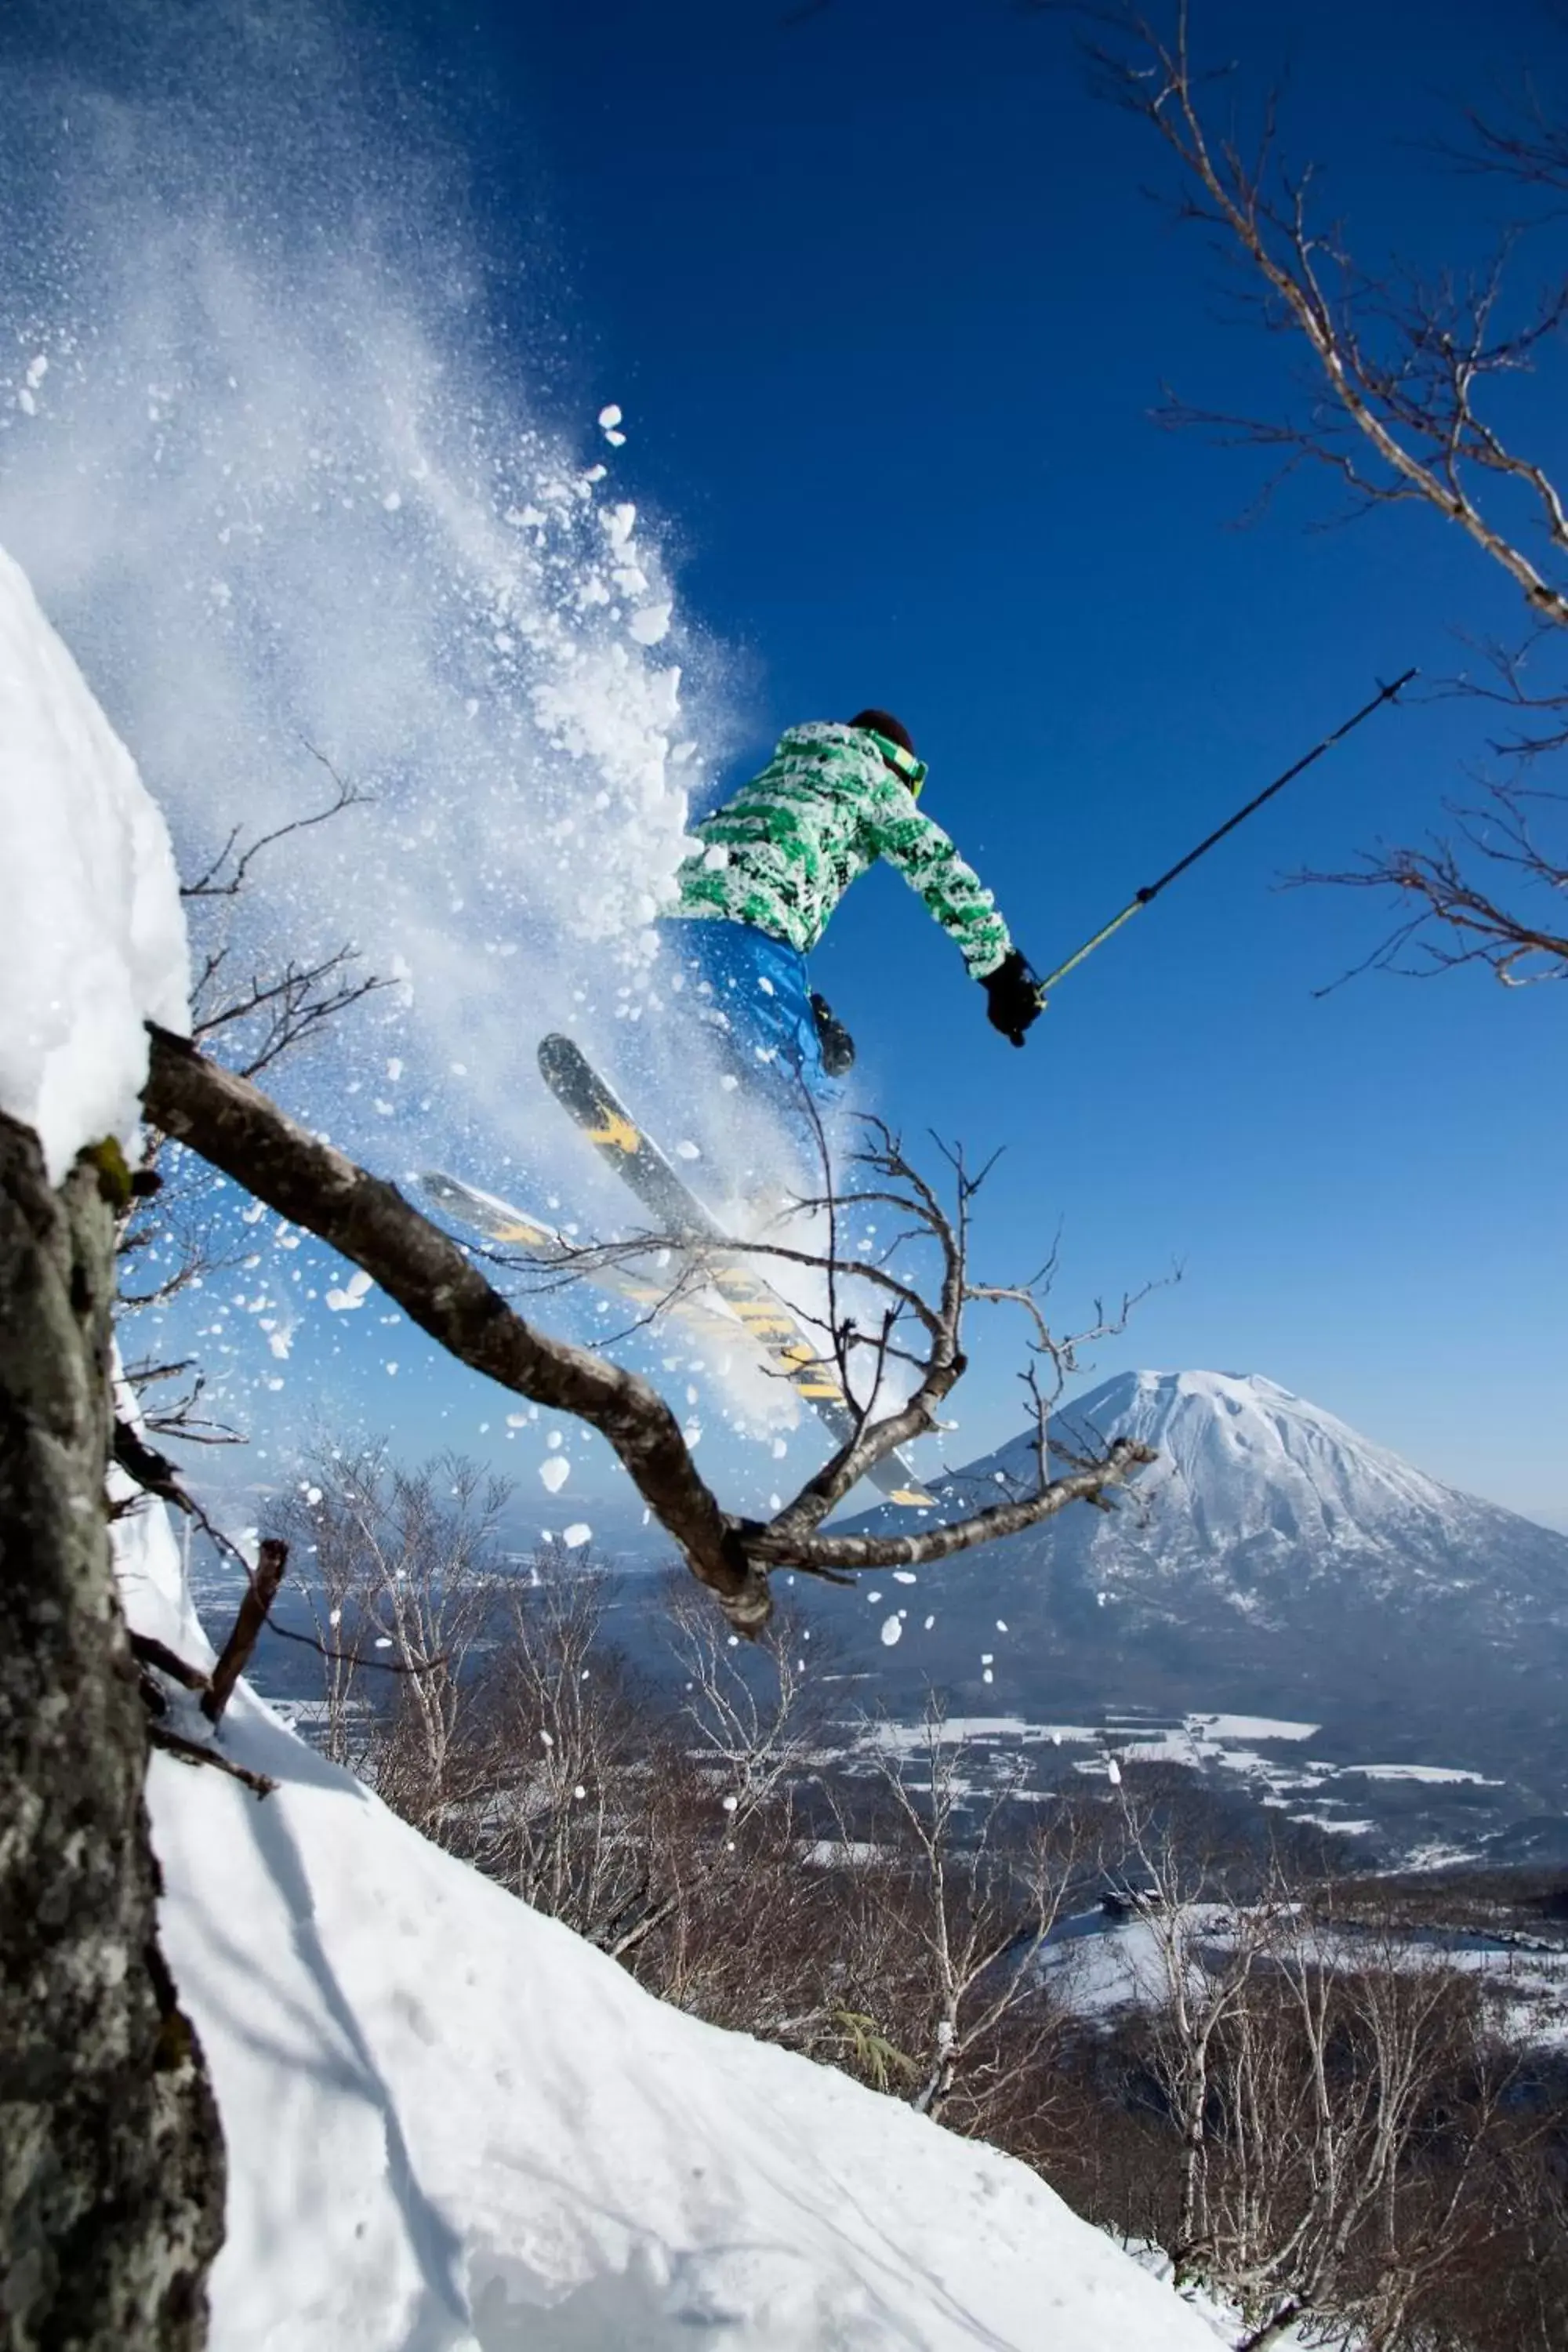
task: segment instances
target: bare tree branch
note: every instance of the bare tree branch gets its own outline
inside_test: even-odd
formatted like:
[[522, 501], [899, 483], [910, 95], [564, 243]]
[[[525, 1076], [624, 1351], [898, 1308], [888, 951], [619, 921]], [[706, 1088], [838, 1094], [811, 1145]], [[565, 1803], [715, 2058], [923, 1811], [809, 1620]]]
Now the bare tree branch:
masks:
[[[220, 1039], [224, 1059], [252, 1077], [300, 1046], [316, 1042], [329, 1024], [387, 983], [357, 971], [357, 952], [351, 943], [305, 961], [291, 957], [278, 970], [265, 964], [237, 980], [232, 971], [233, 942], [224, 935], [230, 908], [250, 887], [255, 862], [277, 843], [330, 821], [371, 797], [342, 779], [322, 753], [306, 745], [331, 779], [335, 796], [322, 807], [267, 832], [242, 847], [243, 827], [235, 827], [205, 870], [182, 887], [182, 898], [200, 905], [190, 998], [193, 1037], [201, 1042]], [[220, 1240], [221, 1223], [197, 1163], [178, 1162], [172, 1181], [163, 1168], [165, 1137], [151, 1123], [144, 1130], [132, 1190], [139, 1198], [121, 1223], [118, 1249], [122, 1261], [142, 1255], [168, 1268], [145, 1288], [120, 1288], [121, 1312], [165, 1304], [195, 1283], [240, 1263], [243, 1254]], [[181, 1433], [212, 1443], [239, 1443], [237, 1436], [195, 1418], [190, 1399]]]
[[[142, 1423], [148, 1434], [176, 1438], [180, 1442], [208, 1445], [237, 1445], [246, 1442], [238, 1431], [208, 1418], [198, 1410], [205, 1387], [205, 1377], [192, 1357], [158, 1364], [145, 1357], [124, 1367], [122, 1379], [140, 1402]], [[148, 1391], [165, 1381], [188, 1376], [188, 1384], [172, 1403], [149, 1405], [145, 1401]]]
[[269, 1777], [243, 1767], [216, 1748], [175, 1732], [155, 1720], [147, 1725], [149, 1741], [153, 1746], [174, 1756], [178, 1760], [195, 1766], [210, 1766], [242, 1782], [260, 1799], [273, 1792], [279, 1784]]
[[[1560, 691], [1527, 692], [1521, 675], [1526, 652], [1568, 628], [1568, 499], [1545, 464], [1515, 445], [1504, 426], [1508, 389], [1568, 327], [1568, 272], [1558, 269], [1524, 315], [1504, 319], [1509, 268], [1526, 223], [1505, 230], [1489, 262], [1477, 272], [1363, 271], [1349, 251], [1340, 226], [1319, 219], [1311, 168], [1292, 174], [1278, 159], [1275, 98], [1265, 100], [1262, 133], [1250, 152], [1215, 122], [1215, 74], [1194, 64], [1186, 0], [1178, 0], [1166, 33], [1131, 5], [1072, 8], [1092, 28], [1084, 44], [1100, 92], [1152, 129], [1178, 168], [1177, 216], [1205, 227], [1239, 274], [1243, 310], [1307, 354], [1306, 398], [1267, 416], [1205, 409], [1167, 394], [1160, 420], [1276, 454], [1286, 474], [1309, 466], [1332, 473], [1350, 493], [1352, 513], [1415, 499], [1458, 527], [1522, 593], [1534, 623], [1524, 652], [1496, 656], [1501, 690], [1464, 687], [1549, 720], [1499, 749], [1516, 762], [1568, 743], [1568, 702]], [[1504, 984], [1568, 977], [1564, 927], [1549, 903], [1501, 897], [1447, 841], [1369, 855], [1359, 870], [1296, 877], [1392, 891], [1403, 912], [1390, 937], [1357, 967], [1425, 972], [1484, 962]], [[1500, 121], [1471, 110], [1468, 147], [1446, 158], [1531, 189], [1568, 189], [1568, 131], [1530, 87]], [[1467, 850], [1561, 898], [1568, 893], [1568, 853], [1531, 838], [1518, 783], [1491, 783], [1484, 834], [1458, 811]], [[1414, 965], [1402, 960], [1413, 940], [1421, 950]]]
[[[1102, 92], [1152, 126], [1181, 169], [1186, 191], [1177, 205], [1182, 216], [1215, 228], [1260, 284], [1264, 324], [1299, 335], [1314, 360], [1321, 398], [1301, 425], [1171, 409], [1170, 422], [1209, 422], [1228, 435], [1336, 467], [1369, 503], [1415, 495], [1458, 526], [1519, 585], [1533, 613], [1568, 626], [1568, 591], [1551, 579], [1488, 509], [1469, 478], [1475, 473], [1507, 476], [1529, 490], [1553, 552], [1568, 555], [1568, 519], [1553, 485], [1540, 466], [1512, 451], [1477, 407], [1477, 392], [1489, 379], [1519, 373], [1568, 317], [1568, 283], [1552, 288], [1528, 325], [1509, 334], [1491, 331], [1508, 247], [1472, 281], [1368, 280], [1353, 265], [1335, 226], [1319, 227], [1310, 212], [1311, 169], [1293, 177], [1275, 162], [1275, 100], [1267, 102], [1263, 132], [1253, 155], [1212, 131], [1201, 94], [1215, 78], [1194, 69], [1185, 0], [1181, 0], [1168, 37], [1136, 11], [1089, 8], [1078, 12], [1116, 37], [1085, 43]], [[1363, 473], [1335, 439], [1341, 425], [1384, 472]]]
[[514, 1314], [455, 1245], [385, 1184], [308, 1133], [246, 1080], [205, 1059], [190, 1044], [149, 1024], [151, 1048], [145, 1106], [157, 1123], [286, 1216], [327, 1241], [365, 1271], [426, 1331], [450, 1352], [520, 1395], [576, 1415], [604, 1433], [646, 1501], [680, 1545], [699, 1580], [711, 1586], [735, 1622], [750, 1629], [766, 1621], [767, 1580], [745, 1557], [737, 1534], [693, 1465], [673, 1413], [646, 1381], [582, 1349], [542, 1334]]
[[769, 1525], [725, 1513], [696, 1469], [673, 1412], [647, 1381], [587, 1350], [542, 1333], [514, 1312], [453, 1242], [405, 1202], [396, 1190], [308, 1133], [248, 1082], [208, 1061], [188, 1042], [150, 1024], [150, 1072], [143, 1100], [160, 1125], [278, 1211], [349, 1256], [448, 1351], [512, 1391], [580, 1418], [605, 1435], [641, 1496], [739, 1629], [754, 1633], [768, 1619], [768, 1571], [780, 1564], [817, 1574], [934, 1560], [1040, 1522], [1074, 1500], [1101, 1496], [1155, 1457], [1149, 1448], [1122, 1438], [1063, 1477], [1042, 1476], [1037, 1492], [913, 1536], [824, 1537], [816, 1531], [826, 1512], [867, 1468], [933, 1425], [933, 1406], [963, 1368], [957, 1333], [963, 1302], [964, 1193], [953, 1225], [911, 1171], [909, 1184], [941, 1244], [943, 1267], [936, 1334], [912, 1399], [874, 1421], [865, 1415], [855, 1436]]
[[220, 996], [216, 986], [227, 958], [227, 949], [212, 950], [193, 988], [193, 1037], [205, 1042], [222, 1030], [255, 1024], [239, 1047], [233, 1064], [243, 1076], [255, 1076], [361, 1000], [390, 984], [374, 975], [352, 976], [356, 951], [347, 945], [308, 964], [291, 960], [275, 975], [251, 974], [233, 996]]
[[798, 1548], [766, 1527], [749, 1538], [749, 1549], [754, 1559], [773, 1565], [858, 1570], [931, 1564], [1042, 1523], [1076, 1500], [1089, 1500], [1125, 1483], [1158, 1458], [1157, 1453], [1135, 1440], [1117, 1437], [1093, 1467], [1051, 1479], [1027, 1498], [994, 1505], [949, 1525], [929, 1528], [915, 1535], [816, 1536]]
[[209, 1678], [205, 1671], [191, 1664], [157, 1638], [131, 1628], [128, 1636], [132, 1655], [140, 1665], [153, 1667], [188, 1691], [201, 1694], [209, 1687]]
[[220, 1722], [234, 1688], [249, 1660], [285, 1573], [289, 1556], [288, 1543], [277, 1538], [264, 1538], [259, 1545], [257, 1565], [243, 1597], [231, 1633], [213, 1669], [207, 1687], [201, 1699], [202, 1711], [215, 1727]]
[[307, 743], [306, 747], [331, 778], [335, 788], [334, 796], [325, 807], [275, 827], [240, 848], [244, 827], [236, 825], [205, 870], [193, 880], [181, 885], [181, 897], [187, 899], [237, 897], [244, 890], [254, 861], [280, 841], [329, 821], [347, 809], [369, 803], [374, 796], [342, 778], [321, 752]]
[[[1396, 893], [1410, 911], [1358, 970], [1374, 967], [1422, 977], [1472, 963], [1485, 963], [1506, 986], [1568, 978], [1568, 867], [1550, 857], [1532, 837], [1521, 793], [1509, 785], [1491, 786], [1497, 831], [1482, 832], [1477, 812], [1455, 812], [1469, 851], [1557, 895], [1565, 908], [1561, 927], [1551, 927], [1521, 910], [1523, 902], [1504, 903], [1483, 888], [1451, 842], [1438, 837], [1421, 848], [1397, 847], [1364, 855], [1361, 867], [1331, 873], [1305, 872], [1291, 878], [1299, 884], [1321, 883]], [[1419, 961], [1401, 961], [1405, 948], [1419, 948]]]
[[1558, 120], [1532, 79], [1527, 76], [1512, 101], [1501, 114], [1492, 115], [1474, 107], [1465, 110], [1470, 138], [1468, 148], [1441, 143], [1438, 152], [1458, 169], [1509, 180], [1526, 187], [1568, 196], [1568, 125]]

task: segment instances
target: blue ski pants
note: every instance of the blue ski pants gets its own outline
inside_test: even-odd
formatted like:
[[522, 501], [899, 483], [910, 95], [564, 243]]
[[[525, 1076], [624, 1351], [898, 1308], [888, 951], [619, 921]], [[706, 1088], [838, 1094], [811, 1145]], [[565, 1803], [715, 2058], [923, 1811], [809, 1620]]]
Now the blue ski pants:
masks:
[[659, 922], [661, 968], [682, 975], [688, 1014], [700, 1024], [726, 1074], [733, 1076], [749, 1097], [765, 1100], [793, 1129], [803, 1120], [802, 1089], [825, 1113], [837, 1102], [842, 1087], [826, 1072], [805, 958], [795, 948], [750, 925], [721, 919], [665, 918]]

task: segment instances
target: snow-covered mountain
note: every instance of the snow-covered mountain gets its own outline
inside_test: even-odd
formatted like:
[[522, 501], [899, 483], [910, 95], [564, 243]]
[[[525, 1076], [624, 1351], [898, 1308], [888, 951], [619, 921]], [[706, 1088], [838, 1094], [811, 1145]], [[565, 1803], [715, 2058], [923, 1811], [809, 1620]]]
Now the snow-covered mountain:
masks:
[[[874, 1674], [878, 1701], [902, 1714], [931, 1681], [963, 1712], [1060, 1719], [1064, 1708], [1148, 1709], [1171, 1715], [1219, 1706], [1308, 1720], [1324, 1727], [1324, 1752], [1384, 1751], [1507, 1774], [1531, 1810], [1561, 1805], [1568, 1793], [1568, 1538], [1429, 1477], [1326, 1412], [1258, 1375], [1138, 1371], [1111, 1379], [1058, 1418], [1059, 1438], [1134, 1435], [1161, 1457], [1108, 1514], [1076, 1506], [1038, 1528], [920, 1573], [912, 1584], [868, 1579], [862, 1611], [847, 1626], [851, 1668]], [[945, 1479], [936, 1490], [943, 1517], [994, 1497], [1030, 1475], [1031, 1440], [1021, 1438]], [[897, 1636], [886, 1624], [892, 1602], [903, 1612]]]
[[[1471, 1591], [1481, 1594], [1494, 1630], [1538, 1611], [1568, 1629], [1568, 1538], [1431, 1478], [1321, 1408], [1262, 1377], [1199, 1371], [1130, 1372], [1105, 1383], [1061, 1418], [1062, 1435], [1132, 1435], [1161, 1456], [1116, 1515], [1077, 1514], [1061, 1533], [1112, 1598], [1157, 1607], [1160, 1588], [1199, 1580], [1238, 1613], [1285, 1617], [1306, 1588], [1329, 1583], [1401, 1607]], [[958, 1496], [1030, 1476], [1032, 1439], [1021, 1439], [958, 1474], [948, 1489]]]

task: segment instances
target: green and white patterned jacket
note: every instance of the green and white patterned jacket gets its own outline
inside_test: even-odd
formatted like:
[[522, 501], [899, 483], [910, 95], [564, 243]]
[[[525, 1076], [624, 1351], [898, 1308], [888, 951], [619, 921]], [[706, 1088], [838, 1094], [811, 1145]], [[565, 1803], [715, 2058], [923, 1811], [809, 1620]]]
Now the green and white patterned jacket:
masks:
[[1009, 932], [989, 893], [940, 826], [919, 811], [913, 791], [888, 766], [879, 735], [838, 723], [812, 723], [786, 731], [769, 763], [724, 806], [693, 829], [700, 846], [679, 869], [676, 915], [746, 922], [806, 953], [816, 946], [846, 888], [881, 856], [900, 872], [960, 947], [971, 974], [979, 980], [995, 970], [1013, 950]]

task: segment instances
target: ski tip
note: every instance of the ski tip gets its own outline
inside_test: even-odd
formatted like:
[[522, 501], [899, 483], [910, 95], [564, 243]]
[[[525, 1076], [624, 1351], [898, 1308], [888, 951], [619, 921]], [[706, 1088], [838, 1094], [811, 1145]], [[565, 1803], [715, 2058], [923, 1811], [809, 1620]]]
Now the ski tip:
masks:
[[907, 1507], [933, 1507], [935, 1500], [933, 1496], [919, 1489], [906, 1487], [891, 1490], [887, 1499], [896, 1505]]

